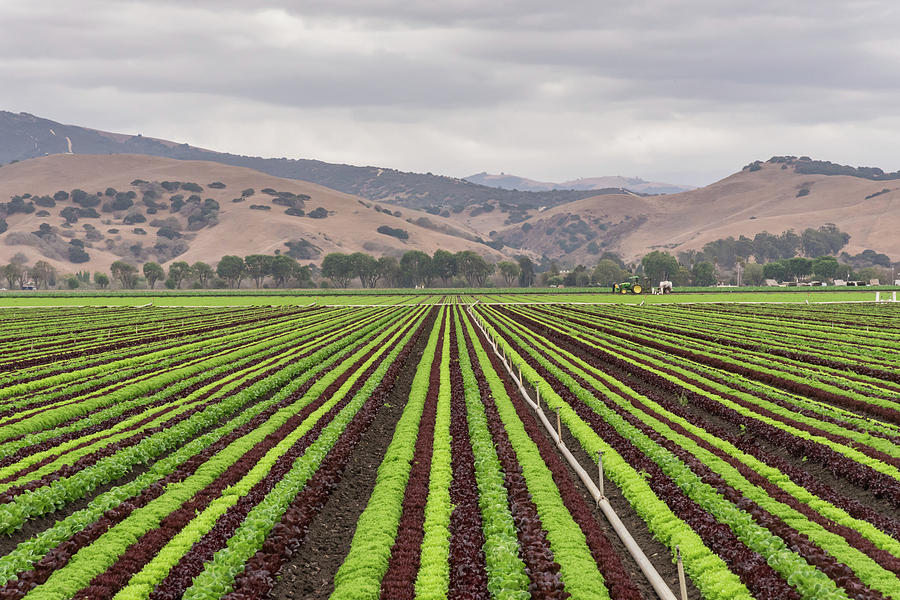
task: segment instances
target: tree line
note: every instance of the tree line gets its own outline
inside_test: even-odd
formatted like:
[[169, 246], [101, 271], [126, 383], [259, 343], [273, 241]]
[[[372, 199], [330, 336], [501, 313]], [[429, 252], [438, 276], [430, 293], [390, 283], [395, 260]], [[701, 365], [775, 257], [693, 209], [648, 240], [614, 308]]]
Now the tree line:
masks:
[[[609, 287], [636, 274], [655, 286], [662, 280], [672, 281], [675, 286], [711, 286], [720, 283], [740, 283], [744, 285], [764, 285], [767, 279], [793, 281], [814, 277], [820, 280], [889, 280], [889, 273], [875, 266], [858, 267], [831, 256], [784, 258], [760, 264], [742, 260], [729, 270], [711, 261], [684, 262], [684, 253], [677, 258], [664, 251], [652, 251], [634, 263], [626, 265], [618, 255], [606, 251], [592, 268], [582, 265], [564, 271], [554, 260], [537, 263], [525, 256], [493, 263], [473, 251], [452, 252], [437, 249], [432, 255], [412, 249], [399, 257], [389, 256], [375, 257], [366, 253], [332, 253], [325, 256], [320, 267], [313, 264], [302, 265], [291, 256], [254, 254], [246, 256], [225, 255], [216, 263], [176, 261], [165, 267], [153, 261], [138, 265], [122, 260], [115, 261], [108, 272], [94, 272], [92, 285], [103, 290], [113, 284], [121, 288], [212, 289], [249, 287], [264, 288], [360, 287], [364, 288], [483, 287], [499, 284], [508, 287]], [[33, 284], [38, 288], [56, 287], [74, 289], [92, 284], [90, 273], [83, 271], [60, 278], [52, 265], [42, 259], [29, 268], [25, 256], [19, 252], [9, 264], [0, 268], [0, 275], [11, 289]]]
[[322, 262], [321, 275], [331, 281], [336, 287], [345, 288], [357, 279], [363, 288], [374, 288], [381, 282], [387, 287], [431, 287], [438, 281], [444, 286], [465, 287], [484, 287], [494, 273], [499, 273], [507, 286], [518, 284], [526, 287], [534, 283], [535, 264], [528, 258], [522, 255], [517, 261], [501, 261], [496, 264], [489, 262], [476, 252], [470, 250], [454, 253], [444, 250], [437, 250], [431, 255], [419, 250], [405, 252], [399, 259], [392, 256], [383, 256], [377, 259], [370, 255], [360, 252], [350, 254], [332, 253], [325, 256]]

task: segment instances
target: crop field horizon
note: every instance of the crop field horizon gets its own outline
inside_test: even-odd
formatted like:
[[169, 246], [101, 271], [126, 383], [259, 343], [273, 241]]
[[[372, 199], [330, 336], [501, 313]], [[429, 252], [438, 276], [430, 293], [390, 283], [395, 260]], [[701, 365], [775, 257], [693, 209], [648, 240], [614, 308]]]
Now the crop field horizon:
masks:
[[[786, 292], [620, 296], [506, 291], [389, 294], [20, 296], [0, 297], [0, 410], [0, 599], [288, 599], [591, 598], [629, 600], [658, 598], [655, 588], [578, 473], [588, 472], [665, 587], [678, 596], [680, 555], [688, 597], [708, 599], [900, 599], [900, 302], [831, 301], [875, 292]], [[40, 302], [49, 305], [24, 309], [13, 302]]]
[[645, 294], [623, 295], [588, 289], [574, 291], [535, 289], [421, 290], [388, 289], [384, 290], [215, 290], [185, 290], [171, 291], [129, 290], [76, 292], [0, 292], [0, 307], [105, 306], [188, 306], [205, 307], [232, 306], [381, 305], [508, 303], [646, 304], [695, 303], [783, 303], [876, 302], [889, 302], [897, 293], [897, 288], [885, 288], [875, 290], [833, 290], [796, 288], [788, 290], [722, 290], [688, 291], [662, 295]]

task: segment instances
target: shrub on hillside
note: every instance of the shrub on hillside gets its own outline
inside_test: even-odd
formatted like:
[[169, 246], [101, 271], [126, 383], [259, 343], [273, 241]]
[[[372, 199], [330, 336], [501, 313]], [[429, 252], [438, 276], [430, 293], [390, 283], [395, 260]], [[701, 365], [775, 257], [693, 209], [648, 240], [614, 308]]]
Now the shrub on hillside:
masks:
[[401, 228], [394, 228], [384, 225], [377, 228], [377, 232], [382, 234], [387, 235], [403, 240], [406, 240], [410, 237], [407, 231]]

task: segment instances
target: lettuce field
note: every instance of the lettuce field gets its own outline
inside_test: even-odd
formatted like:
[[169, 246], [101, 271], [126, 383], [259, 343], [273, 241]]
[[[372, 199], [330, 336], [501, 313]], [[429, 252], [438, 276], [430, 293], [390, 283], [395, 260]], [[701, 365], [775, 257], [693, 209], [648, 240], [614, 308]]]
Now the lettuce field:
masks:
[[595, 479], [601, 457], [606, 497], [674, 596], [680, 598], [676, 548], [683, 559], [687, 597], [710, 599], [900, 599], [900, 303], [802, 304], [586, 304], [441, 301], [439, 297], [402, 304], [281, 306], [8, 308], [0, 310], [0, 600], [333, 598], [343, 600], [586, 598], [653, 599], [658, 596], [561, 450], [564, 446]]

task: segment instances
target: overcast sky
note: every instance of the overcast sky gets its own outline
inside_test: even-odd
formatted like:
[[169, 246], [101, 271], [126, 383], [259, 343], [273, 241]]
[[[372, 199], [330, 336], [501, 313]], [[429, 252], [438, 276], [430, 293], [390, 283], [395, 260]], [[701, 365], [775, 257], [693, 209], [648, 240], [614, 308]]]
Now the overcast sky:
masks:
[[778, 154], [806, 155], [837, 162], [900, 170], [900, 13], [894, 0], [743, 0], [517, 1], [331, 0], [287, 2], [91, 0], [0, 0], [0, 109], [23, 111], [67, 123], [126, 133], [140, 133], [233, 153], [323, 160], [462, 176], [482, 171], [510, 173], [553, 182], [598, 175], [623, 175], [700, 186], [732, 173], [750, 161]]

